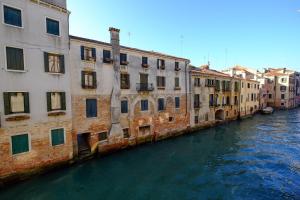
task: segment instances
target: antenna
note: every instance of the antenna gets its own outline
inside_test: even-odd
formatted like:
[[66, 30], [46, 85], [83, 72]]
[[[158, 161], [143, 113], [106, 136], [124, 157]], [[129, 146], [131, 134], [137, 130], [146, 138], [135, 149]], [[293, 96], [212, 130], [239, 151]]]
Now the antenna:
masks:
[[130, 46], [131, 33], [132, 32], [128, 32], [128, 45]]
[[180, 42], [181, 48], [180, 46], [181, 50], [180, 55], [183, 56], [183, 42], [184, 36], [182, 35], [180, 35]]

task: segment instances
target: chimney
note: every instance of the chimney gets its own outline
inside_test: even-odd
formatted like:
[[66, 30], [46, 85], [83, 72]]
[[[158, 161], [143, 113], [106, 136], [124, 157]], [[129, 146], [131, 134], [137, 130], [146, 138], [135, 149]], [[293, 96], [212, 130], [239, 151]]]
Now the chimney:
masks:
[[286, 68], [284, 68], [283, 71], [283, 73], [286, 73]]
[[112, 139], [123, 136], [123, 131], [120, 124], [120, 118], [121, 112], [120, 103], [121, 105], [120, 97], [121, 93], [120, 86], [120, 47], [119, 34], [120, 30], [115, 28], [110, 27], [109, 29], [111, 38], [112, 53], [114, 74], [112, 78], [112, 82], [111, 103], [111, 121], [112, 125], [110, 130], [109, 137]]

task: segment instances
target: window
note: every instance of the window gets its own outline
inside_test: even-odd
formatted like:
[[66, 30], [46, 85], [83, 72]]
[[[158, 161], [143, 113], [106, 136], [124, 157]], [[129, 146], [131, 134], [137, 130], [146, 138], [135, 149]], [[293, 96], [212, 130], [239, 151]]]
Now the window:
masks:
[[92, 118], [97, 117], [97, 99], [86, 99], [86, 117], [88, 118]]
[[127, 59], [127, 54], [125, 54], [121, 53], [120, 56], [120, 65], [127, 65], [128, 64]]
[[159, 98], [158, 101], [158, 111], [162, 111], [165, 110], [164, 99], [163, 98]]
[[250, 83], [247, 84], [248, 88], [250, 88]]
[[175, 62], [175, 71], [179, 71], [180, 69], [179, 62]]
[[56, 73], [65, 73], [64, 59], [64, 55], [51, 54], [46, 52], [44, 52], [44, 60], [45, 72]]
[[272, 94], [269, 94], [269, 99], [272, 99]]
[[206, 113], [205, 116], [205, 121], [208, 121], [209, 119], [208, 113]]
[[195, 116], [194, 119], [194, 123], [197, 124], [199, 123], [199, 116]]
[[130, 89], [130, 75], [126, 73], [121, 73], [120, 75], [121, 89]]
[[141, 111], [147, 111], [148, 109], [148, 100], [141, 100]]
[[141, 126], [143, 127], [139, 127], [139, 134], [142, 135], [149, 135], [151, 132], [151, 127], [149, 126]]
[[52, 129], [51, 132], [51, 142], [52, 146], [54, 146], [61, 145], [65, 143], [65, 138], [64, 129], [62, 128], [58, 129]]
[[58, 36], [60, 35], [59, 22], [55, 20], [47, 18], [46, 19], [46, 23], [47, 33], [50, 34]]
[[281, 94], [281, 99], [285, 99], [285, 94]]
[[18, 70], [23, 71], [24, 69], [24, 56], [23, 49], [16, 48], [10, 47], [6, 47], [6, 53], [7, 69], [10, 70]]
[[180, 97], [175, 97], [175, 108], [180, 108]]
[[281, 78], [281, 82], [284, 83], [286, 83], [287, 82], [287, 78]]
[[230, 97], [228, 95], [226, 98], [226, 104], [229, 105], [230, 105]]
[[220, 84], [220, 80], [216, 80], [215, 83], [215, 87], [216, 91], [220, 91], [221, 88]]
[[96, 72], [86, 71], [82, 71], [82, 88], [87, 89], [96, 89], [97, 87]]
[[194, 81], [194, 86], [196, 87], [200, 87], [201, 85], [200, 78], [195, 78]]
[[148, 67], [148, 58], [146, 57], [142, 57], [142, 66], [144, 67]]
[[200, 94], [195, 94], [194, 97], [194, 108], [200, 108]]
[[66, 101], [65, 92], [47, 92], [47, 110], [48, 112], [62, 110], [66, 110]]
[[213, 106], [214, 104], [214, 96], [215, 95], [211, 94], [209, 96], [209, 106]]
[[238, 105], [238, 97], [236, 95], [234, 98], [234, 104], [237, 105]]
[[126, 100], [122, 100], [121, 103], [121, 113], [128, 113], [128, 101]]
[[157, 69], [161, 69], [164, 70], [165, 68], [165, 60], [161, 59], [157, 59]]
[[29, 138], [28, 134], [23, 134], [19, 135], [16, 135], [11, 137], [11, 141], [12, 153], [14, 155], [22, 153], [29, 152]]
[[111, 63], [112, 62], [111, 55], [111, 51], [107, 50], [103, 50], [103, 62], [106, 63]]
[[107, 140], [107, 132], [102, 132], [98, 134], [98, 140], [101, 141]]
[[242, 82], [242, 88], [244, 88], [244, 82]]
[[288, 87], [284, 86], [280, 86], [280, 90], [282, 91], [286, 91], [286, 88]]
[[90, 61], [94, 61], [95, 63], [96, 59], [96, 49], [94, 48], [89, 47], [81, 46], [81, 60]]
[[179, 89], [180, 87], [180, 81], [179, 77], [175, 77], [175, 89]]
[[208, 87], [214, 87], [215, 85], [215, 80], [211, 79], [206, 79], [205, 82], [205, 86]]
[[241, 100], [240, 100], [242, 104], [243, 102], [243, 95], [241, 95]]
[[123, 137], [125, 138], [129, 138], [130, 137], [129, 128], [124, 128], [123, 131]]
[[254, 95], [255, 94], [251, 93], [251, 101], [254, 101]]
[[22, 19], [21, 10], [14, 8], [6, 6], [4, 6], [4, 23], [7, 24], [15, 26], [22, 27]]
[[235, 91], [236, 92], [238, 92], [240, 89], [239, 83], [237, 82], [235, 82], [235, 87], [234, 85]]
[[22, 113], [30, 113], [29, 104], [29, 93], [27, 92], [4, 92], [4, 99], [5, 115], [15, 114]]
[[163, 76], [157, 76], [157, 87], [160, 88], [164, 88], [165, 86], [165, 77]]

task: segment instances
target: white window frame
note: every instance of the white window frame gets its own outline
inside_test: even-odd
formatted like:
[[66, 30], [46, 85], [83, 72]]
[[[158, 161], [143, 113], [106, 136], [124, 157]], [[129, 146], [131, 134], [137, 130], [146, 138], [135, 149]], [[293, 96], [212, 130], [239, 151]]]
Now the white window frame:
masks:
[[[31, 134], [28, 132], [24, 132], [20, 133], [12, 134], [10, 137], [10, 153], [12, 157], [15, 157], [24, 155], [30, 153], [32, 149], [31, 142]], [[27, 134], [28, 136], [28, 151], [26, 152], [15, 154], [13, 154], [12, 139], [13, 136], [24, 135]]]
[[[56, 37], [60, 38], [61, 36], [61, 30], [62, 26], [61, 25], [61, 21], [59, 19], [48, 16], [45, 16], [45, 33], [50, 36], [55, 37]], [[47, 19], [54, 20], [59, 22], [59, 35], [52, 34], [47, 32]]]
[[[23, 13], [24, 13], [22, 8], [9, 4], [5, 3], [3, 3], [1, 4], [2, 14], [2, 24], [5, 24], [3, 25], [16, 28], [23, 29], [24, 29], [24, 17]], [[4, 6], [5, 6], [17, 9], [21, 11], [21, 16], [22, 24], [21, 28], [20, 26], [17, 26], [5, 23], [4, 18]]]
[[[55, 128], [51, 128], [49, 131], [49, 139], [50, 143], [49, 141], [50, 147], [52, 147], [53, 148], [65, 145], [66, 143], [66, 132], [64, 127], [57, 127]], [[52, 143], [52, 134], [51, 136], [52, 130], [57, 130], [58, 129], [63, 129], [64, 139], [64, 143], [62, 144], [57, 145], [53, 146]]]
[[[24, 73], [29, 71], [27, 70], [26, 69], [26, 58], [25, 49], [22, 47], [11, 45], [5, 45], [4, 48], [4, 59], [5, 69], [7, 72], [11, 72]], [[6, 49], [7, 47], [21, 49], [23, 50], [23, 55], [24, 69], [22, 70], [18, 70], [8, 69], [7, 62], [7, 53]]]

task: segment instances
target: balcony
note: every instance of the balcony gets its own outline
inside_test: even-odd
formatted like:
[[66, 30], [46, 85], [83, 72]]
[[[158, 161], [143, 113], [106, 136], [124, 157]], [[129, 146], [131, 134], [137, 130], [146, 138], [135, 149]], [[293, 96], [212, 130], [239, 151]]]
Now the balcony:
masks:
[[150, 83], [137, 83], [137, 91], [142, 91], [140, 92], [145, 91], [153, 91], [154, 89], [154, 87], [152, 83], [148, 84]]

